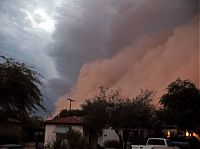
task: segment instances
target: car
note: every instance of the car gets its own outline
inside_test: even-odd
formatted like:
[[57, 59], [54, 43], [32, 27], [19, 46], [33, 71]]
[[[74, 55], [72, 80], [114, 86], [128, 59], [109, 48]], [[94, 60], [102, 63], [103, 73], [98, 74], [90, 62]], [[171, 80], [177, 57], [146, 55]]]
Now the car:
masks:
[[171, 143], [174, 145], [178, 146], [182, 149], [196, 149], [197, 146], [199, 146], [199, 142], [197, 138], [190, 136], [192, 137], [181, 136], [178, 136], [170, 138]]
[[8, 144], [0, 146], [0, 149], [24, 149], [23, 145], [17, 144]]
[[164, 138], [149, 138], [146, 143], [146, 145], [131, 145], [131, 148], [134, 149], [162, 149], [160, 148], [165, 149], [180, 149], [179, 147], [175, 146], [171, 146], [171, 144], [169, 140]]

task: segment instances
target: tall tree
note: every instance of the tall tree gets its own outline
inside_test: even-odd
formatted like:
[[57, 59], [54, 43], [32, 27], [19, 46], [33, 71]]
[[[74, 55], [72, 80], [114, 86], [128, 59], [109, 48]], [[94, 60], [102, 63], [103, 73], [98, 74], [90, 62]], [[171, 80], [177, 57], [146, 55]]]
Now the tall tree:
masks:
[[83, 112], [85, 116], [84, 117], [85, 128], [88, 133], [89, 137], [89, 148], [92, 148], [91, 140], [100, 133], [101, 133], [103, 128], [106, 128], [107, 124], [107, 108], [109, 107], [108, 104], [109, 104], [106, 99], [106, 90], [102, 88], [101, 88], [100, 92], [98, 95], [91, 99], [87, 99], [84, 104], [81, 105]]
[[58, 117], [62, 117], [75, 116], [81, 117], [84, 116], [83, 110], [79, 109], [73, 109], [71, 110], [65, 109], [63, 110], [54, 118]]
[[24, 118], [28, 116], [39, 108], [45, 109], [42, 104], [43, 98], [42, 94], [40, 90], [42, 86], [42, 84], [39, 78], [40, 75], [35, 71], [31, 68], [27, 66], [23, 63], [16, 62], [14, 59], [3, 57], [5, 56], [0, 56], [0, 114], [1, 118]]
[[163, 110], [164, 110], [167, 116], [166, 119], [169, 124], [175, 124], [184, 129], [193, 130], [197, 129], [199, 127], [200, 123], [200, 118], [199, 120], [200, 114], [200, 91], [195, 85], [195, 84], [188, 80], [181, 80], [179, 77], [178, 79], [169, 84], [166, 90], [166, 93], [161, 97], [160, 102], [163, 106]]
[[[119, 138], [121, 148], [123, 147], [124, 149], [126, 148], [127, 136], [127, 131], [132, 128], [147, 128], [153, 126], [154, 111], [155, 109], [151, 101], [152, 101], [154, 95], [153, 91], [147, 90], [141, 90], [141, 91], [138, 96], [137, 96], [133, 98], [126, 98], [122, 96], [120, 91], [118, 90], [117, 90], [108, 95], [108, 100], [110, 104], [110, 106], [108, 110], [108, 116], [107, 121], [108, 119], [108, 126], [112, 128], [115, 131]], [[123, 139], [122, 137], [122, 133], [119, 132], [123, 130]]]

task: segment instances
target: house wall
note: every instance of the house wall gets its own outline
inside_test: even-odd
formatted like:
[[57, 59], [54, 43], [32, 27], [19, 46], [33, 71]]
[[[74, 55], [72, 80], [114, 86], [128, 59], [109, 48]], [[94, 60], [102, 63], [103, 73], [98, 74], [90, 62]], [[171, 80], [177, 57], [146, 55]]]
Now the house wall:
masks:
[[[101, 136], [98, 137], [98, 144], [102, 146], [103, 146], [105, 142], [111, 140], [115, 140], [119, 141], [119, 139], [117, 135], [114, 130], [113, 130], [109, 128], [110, 129], [104, 129]], [[122, 132], [123, 131], [119, 132], [122, 133]]]
[[[56, 126], [68, 126], [70, 125], [59, 125], [47, 124], [45, 130], [45, 140], [44, 145], [47, 146], [51, 146], [54, 142], [56, 139], [56, 133], [53, 132]], [[82, 133], [83, 135], [83, 127], [81, 126], [72, 126], [74, 125], [71, 126], [72, 128], [73, 129]]]
[[[129, 138], [130, 137], [128, 141], [130, 142], [131, 141], [135, 142], [136, 144], [137, 142], [138, 141], [142, 141], [137, 139], [141, 139], [143, 140], [148, 137], [148, 136], [150, 133], [151, 132], [147, 129], [132, 129], [131, 131], [130, 129], [130, 132], [129, 136], [130, 134]], [[104, 129], [101, 136], [98, 137], [98, 143], [100, 146], [104, 146], [104, 144], [106, 141], [113, 140], [119, 141], [119, 139], [117, 135], [113, 129], [109, 128], [110, 129]], [[120, 133], [123, 139], [123, 130], [121, 130]]]
[[55, 140], [56, 139], [56, 135], [57, 134], [53, 133], [53, 129], [54, 130], [56, 125], [46, 125], [45, 130], [45, 140], [44, 144], [45, 146], [52, 145], [52, 144]]
[[178, 132], [177, 129], [165, 129], [162, 131], [165, 136], [170, 137], [176, 136]]

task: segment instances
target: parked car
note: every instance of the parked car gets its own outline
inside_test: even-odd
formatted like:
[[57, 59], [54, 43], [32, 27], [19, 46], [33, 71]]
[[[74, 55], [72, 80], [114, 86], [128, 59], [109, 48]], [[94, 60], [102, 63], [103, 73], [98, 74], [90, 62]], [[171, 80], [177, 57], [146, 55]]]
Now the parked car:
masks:
[[24, 149], [23, 145], [15, 144], [8, 144], [0, 146], [0, 149]]
[[171, 141], [173, 145], [179, 146], [181, 149], [197, 149], [195, 148], [199, 147], [200, 144], [197, 138], [193, 137], [179, 136], [174, 137], [170, 138]]
[[176, 147], [173, 147], [168, 139], [162, 138], [149, 138], [147, 141], [146, 145], [131, 145], [131, 148], [134, 149], [179, 149], [181, 148], [174, 146]]

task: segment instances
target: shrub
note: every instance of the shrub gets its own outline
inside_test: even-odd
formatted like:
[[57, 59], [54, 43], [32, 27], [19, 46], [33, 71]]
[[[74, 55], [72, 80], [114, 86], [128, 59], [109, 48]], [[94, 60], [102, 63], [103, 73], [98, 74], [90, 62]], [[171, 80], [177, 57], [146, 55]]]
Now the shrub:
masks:
[[53, 149], [86, 149], [86, 143], [84, 138], [80, 132], [72, 129], [72, 131], [71, 129], [68, 133], [60, 135], [61, 136], [57, 136], [56, 140], [53, 144]]
[[115, 140], [109, 140], [104, 142], [104, 147], [113, 148], [119, 149], [120, 147], [119, 148], [120, 144], [119, 146], [119, 141]]

